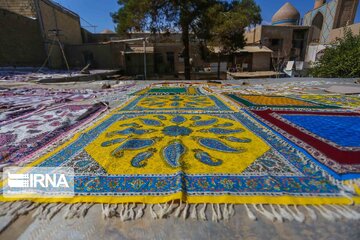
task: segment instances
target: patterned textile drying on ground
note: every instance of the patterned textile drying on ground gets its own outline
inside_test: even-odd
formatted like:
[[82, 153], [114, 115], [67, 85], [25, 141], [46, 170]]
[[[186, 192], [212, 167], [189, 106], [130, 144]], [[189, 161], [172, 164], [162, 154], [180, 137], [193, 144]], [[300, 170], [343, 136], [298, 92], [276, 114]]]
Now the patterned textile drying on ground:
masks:
[[73, 130], [74, 130], [96, 118], [100, 114], [108, 108], [104, 104], [100, 103], [98, 104], [76, 105], [61, 105], [36, 112], [31, 114], [27, 114], [19, 118], [4, 123], [0, 123], [0, 164], [18, 164], [29, 158], [34, 154], [42, 149], [44, 149], [56, 141], [68, 135]]
[[269, 82], [264, 83], [258, 83], [255, 81], [240, 80], [241, 85], [237, 83], [230, 84], [224, 81], [222, 85], [210, 87], [212, 90], [218, 93], [225, 93], [223, 92], [232, 93], [248, 94], [259, 95], [281, 95], [302, 94], [306, 94], [310, 92], [318, 91], [322, 91], [323, 86], [331, 84], [333, 83], [329, 81], [305, 81], [307, 82], [288, 81], [280, 82], [275, 80], [275, 82], [270, 80]]
[[6, 67], [0, 69], [0, 81], [8, 81], [21, 82], [34, 81], [44, 79], [57, 79], [66, 78], [71, 74], [72, 76], [79, 75], [77, 76], [83, 75], [78, 71], [73, 71], [69, 72], [68, 70], [63, 70], [45, 69], [41, 69], [29, 67], [21, 68], [23, 67], [17, 68], [19, 67], [13, 68], [6, 68]]
[[247, 95], [234, 93], [224, 94], [242, 106], [248, 107], [265, 108], [269, 107], [272, 108], [337, 108], [333, 106], [329, 106], [325, 105], [297, 99], [285, 96], [257, 95]]
[[38, 88], [20, 88], [16, 89], [8, 89], [0, 92], [0, 123], [4, 123], [8, 121], [13, 120], [19, 117], [23, 117], [29, 114], [33, 114], [34, 112], [42, 110], [48, 107], [67, 102], [87, 100], [95, 97], [95, 94], [90, 93], [86, 90], [81, 91], [79, 90], [61, 90]]
[[85, 91], [75, 91], [77, 90], [69, 91], [64, 90], [44, 89], [40, 89], [36, 88], [32, 89], [25, 89], [9, 89], [0, 93], [0, 108], [5, 109], [24, 107], [30, 106], [36, 108], [39, 106], [48, 106], [57, 103], [67, 102], [74, 101], [80, 101], [96, 97], [92, 94]]
[[349, 112], [330, 112], [308, 111], [296, 111], [252, 110], [260, 120], [281, 134], [288, 139], [292, 141], [312, 155], [317, 161], [322, 166], [332, 174], [336, 178], [342, 180], [360, 178], [360, 114]]
[[174, 95], [156, 96], [152, 96], [144, 95], [139, 97], [124, 108], [124, 110], [129, 111], [148, 111], [161, 110], [184, 111], [231, 111], [231, 109], [215, 95]]
[[114, 94], [116, 93], [125, 94], [123, 93], [128, 94], [135, 90], [135, 91], [140, 89], [140, 87], [142, 88], [144, 87], [140, 84], [137, 84], [131, 81], [127, 82], [124, 82], [120, 85], [117, 84], [108, 89], [94, 90], [92, 90], [92, 93], [96, 95], [97, 99], [99, 97], [105, 96], [109, 94]]
[[[347, 192], [345, 198], [343, 185], [333, 180], [327, 172], [313, 164], [312, 157], [303, 153], [292, 143], [287, 141], [257, 121], [244, 111], [234, 112], [215, 95], [201, 96], [173, 95], [175, 96], [140, 96], [121, 109], [115, 110], [106, 118], [86, 130], [52, 152], [33, 162], [28, 166], [49, 167], [73, 167], [75, 171], [75, 197], [70, 199], [51, 199], [51, 201], [69, 202], [138, 203], [162, 203], [174, 200], [181, 200], [187, 203], [247, 203], [292, 204], [347, 204], [351, 202], [349, 198], [359, 202], [358, 196], [352, 192]], [[36, 199], [47, 203], [48, 199]]]
[[154, 87], [152, 88], [148, 87], [144, 89], [134, 93], [134, 95], [177, 95], [181, 94], [186, 95], [201, 95], [201, 94], [200, 90], [196, 87], [190, 86], [184, 86], [182, 83], [181, 86], [177, 87], [169, 87], [171, 86], [163, 87]]
[[38, 104], [42, 102], [58, 102], [75, 101], [79, 101], [94, 98], [95, 96], [92, 90], [63, 89], [31, 88], [18, 88], [14, 89], [9, 89], [6, 91], [2, 91], [0, 94], [1, 97], [0, 104], [16, 104], [17, 106], [25, 104]]
[[131, 93], [139, 90], [144, 88], [145, 87], [141, 84], [129, 84], [123, 86], [111, 88], [112, 89], [106, 89], [99, 91], [94, 91], [95, 96], [96, 94], [96, 99], [94, 100], [108, 103], [111, 108], [113, 107], [117, 107], [125, 102], [131, 97]]
[[40, 106], [47, 106], [53, 104], [57, 102], [65, 102], [64, 98], [59, 98], [57, 99], [51, 96], [42, 96], [34, 95], [28, 94], [30, 95], [16, 94], [2, 94], [0, 100], [0, 105], [2, 109], [7, 109], [32, 106], [36, 108]]
[[38, 108], [30, 106], [22, 106], [16, 107], [14, 106], [10, 108], [9, 109], [4, 107], [3, 109], [0, 109], [0, 124], [2, 124], [8, 121], [10, 121], [19, 117], [25, 116], [25, 115], [33, 113], [36, 111], [39, 111], [45, 108], [44, 106], [39, 106]]
[[300, 98], [303, 99], [324, 104], [333, 105], [342, 107], [355, 108], [360, 108], [360, 95], [355, 95], [351, 96], [345, 95], [301, 95]]

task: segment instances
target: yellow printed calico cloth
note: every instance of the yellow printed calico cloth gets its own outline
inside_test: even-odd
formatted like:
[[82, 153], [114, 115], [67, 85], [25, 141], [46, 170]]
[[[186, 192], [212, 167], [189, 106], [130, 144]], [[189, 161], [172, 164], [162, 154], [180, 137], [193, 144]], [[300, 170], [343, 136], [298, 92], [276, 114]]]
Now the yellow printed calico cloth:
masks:
[[358, 95], [349, 96], [347, 95], [303, 95], [299, 97], [305, 100], [308, 100], [324, 104], [339, 106], [344, 107], [356, 108], [360, 108], [360, 96]]
[[248, 101], [257, 105], [267, 105], [274, 106], [272, 105], [281, 106], [314, 106], [314, 104], [308, 103], [300, 100], [292, 99], [287, 97], [283, 97], [279, 96], [279, 97], [270, 96], [266, 96], [246, 95], [242, 95], [242, 98]]
[[[36, 199], [45, 202], [89, 202], [122, 203], [134, 202], [147, 203], [160, 203], [180, 199], [189, 203], [257, 203], [296, 204], [347, 204], [351, 201], [342, 194], [338, 186], [331, 182], [327, 173], [310, 163], [314, 160], [300, 149], [257, 121], [246, 111], [235, 112], [216, 95], [198, 96], [197, 101], [190, 96], [174, 95], [166, 98], [159, 96], [139, 96], [123, 108], [112, 112], [109, 116], [76, 136], [53, 152], [39, 159], [30, 165], [40, 167], [70, 167], [75, 169], [75, 197], [69, 199], [53, 198]], [[357, 202], [357, 196], [352, 197]]]
[[[101, 133], [95, 140], [85, 147], [85, 151], [93, 158], [110, 174], [176, 174], [180, 167], [188, 174], [203, 174], [212, 173], [223, 174], [227, 173], [238, 174], [242, 172], [254, 161], [271, 148], [254, 134], [246, 130], [242, 124], [231, 119], [216, 116], [183, 114], [175, 115], [165, 114], [155, 115], [151, 114], [143, 116], [134, 115], [109, 127], [106, 132]], [[130, 134], [133, 139], [126, 140]], [[240, 155], [242, 164], [238, 164]], [[99, 146], [103, 148], [99, 152]]]
[[297, 99], [293, 97], [287, 96], [280, 96], [252, 95], [248, 95], [236, 93], [226, 93], [226, 96], [243, 106], [249, 107], [253, 107], [257, 108], [258, 107], [281, 108], [300, 108], [309, 109], [336, 108], [335, 106], [330, 106], [301, 99]]
[[198, 88], [196, 87], [191, 86], [187, 87], [179, 85], [181, 86], [177, 87], [152, 87], [154, 88], [148, 87], [135, 93], [135, 95], [181, 95], [197, 95], [201, 94]]

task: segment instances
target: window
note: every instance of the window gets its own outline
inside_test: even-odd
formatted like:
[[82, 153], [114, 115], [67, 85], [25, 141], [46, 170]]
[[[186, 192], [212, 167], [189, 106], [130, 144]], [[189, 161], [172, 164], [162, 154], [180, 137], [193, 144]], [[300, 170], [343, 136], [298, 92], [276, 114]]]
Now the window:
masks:
[[175, 63], [174, 52], [168, 52], [166, 53], [167, 63], [167, 72], [169, 72], [173, 73], [175, 70]]
[[271, 39], [269, 40], [270, 44], [269, 48], [274, 51], [281, 51], [283, 46], [283, 39]]
[[168, 52], [166, 53], [167, 57], [167, 62], [169, 63], [173, 63], [174, 61], [174, 52]]
[[163, 57], [162, 53], [155, 53], [155, 62], [159, 64], [162, 64], [163, 62]]
[[280, 46], [282, 42], [282, 39], [270, 39], [271, 45], [275, 47], [278, 46]]

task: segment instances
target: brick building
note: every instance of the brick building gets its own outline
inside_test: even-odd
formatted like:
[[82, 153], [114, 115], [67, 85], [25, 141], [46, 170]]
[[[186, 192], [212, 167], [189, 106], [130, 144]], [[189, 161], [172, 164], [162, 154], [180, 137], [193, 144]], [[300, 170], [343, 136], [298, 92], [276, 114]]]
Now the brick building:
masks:
[[246, 33], [247, 44], [252, 45], [263, 45], [273, 50], [272, 59], [272, 66], [281, 62], [283, 67], [287, 61], [304, 61], [307, 65], [315, 61], [321, 56], [322, 50], [332, 43], [335, 39], [344, 35], [344, 27], [346, 26], [352, 30], [355, 34], [359, 34], [360, 24], [354, 24], [353, 25], [359, 0], [332, 0], [327, 2], [324, 0], [315, 0], [313, 9], [306, 13], [302, 20], [298, 11], [289, 3], [284, 4], [274, 15], [272, 21], [272, 25], [265, 25], [259, 26]]

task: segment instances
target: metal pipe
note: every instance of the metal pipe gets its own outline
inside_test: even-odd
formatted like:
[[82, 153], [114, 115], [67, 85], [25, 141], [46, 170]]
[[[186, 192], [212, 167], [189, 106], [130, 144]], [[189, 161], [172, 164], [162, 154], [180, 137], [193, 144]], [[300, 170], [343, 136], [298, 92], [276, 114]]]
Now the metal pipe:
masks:
[[147, 39], [145, 38], [134, 38], [132, 39], [115, 40], [111, 40], [111, 42], [117, 43], [122, 42], [130, 42], [139, 41], [143, 41]]
[[146, 37], [143, 41], [144, 51], [144, 80], [147, 80], [147, 58], [146, 53], [147, 55], [146, 48]]

